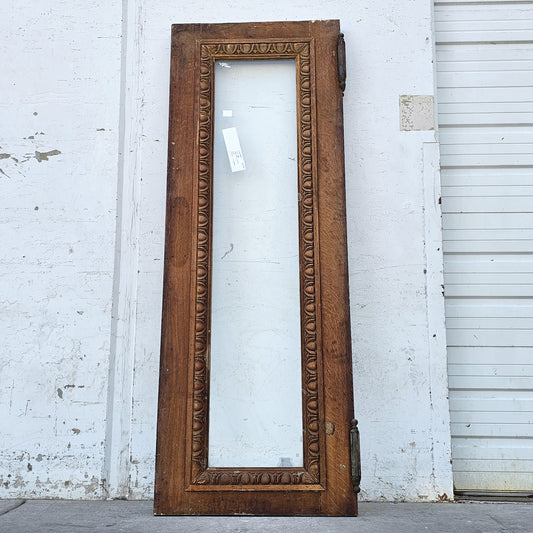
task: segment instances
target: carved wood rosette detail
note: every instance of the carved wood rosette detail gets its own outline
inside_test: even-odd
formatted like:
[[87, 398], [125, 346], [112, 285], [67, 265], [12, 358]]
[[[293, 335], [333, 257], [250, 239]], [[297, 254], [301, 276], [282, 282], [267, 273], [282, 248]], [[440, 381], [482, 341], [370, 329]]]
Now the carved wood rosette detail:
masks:
[[[314, 486], [318, 489], [323, 477], [324, 461], [320, 454], [321, 446], [319, 434], [321, 394], [320, 319], [317, 302], [320, 296], [317, 240], [316, 193], [316, 149], [313, 142], [315, 123], [314, 103], [315, 99], [312, 78], [314, 40], [309, 41], [257, 42], [199, 42], [197, 47], [200, 79], [198, 97], [199, 126], [198, 135], [198, 171], [196, 225], [196, 266], [192, 281], [195, 294], [194, 319], [194, 360], [191, 372], [192, 386], [191, 404], [192, 418], [191, 436], [190, 491], [211, 485], [222, 486], [282, 486], [287, 485]], [[210, 322], [209, 312], [211, 212], [213, 161], [214, 85], [214, 68], [216, 60], [247, 59], [263, 59], [268, 58], [295, 58], [297, 77], [297, 104], [299, 215], [301, 319], [302, 350], [303, 432], [304, 468], [208, 468], [208, 391], [209, 387], [208, 354]]]

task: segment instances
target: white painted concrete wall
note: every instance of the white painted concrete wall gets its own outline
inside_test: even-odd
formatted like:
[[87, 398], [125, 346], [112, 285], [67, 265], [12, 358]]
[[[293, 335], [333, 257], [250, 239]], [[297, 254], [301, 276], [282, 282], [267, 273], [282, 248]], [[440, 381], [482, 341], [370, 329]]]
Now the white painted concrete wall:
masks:
[[0, 79], [0, 154], [0, 194], [2, 240], [0, 389], [1, 497], [143, 498], [152, 496], [153, 484], [163, 256], [170, 35], [170, 23], [339, 18], [347, 41], [348, 83], [344, 102], [350, 270], [356, 410], [362, 433], [363, 499], [433, 500], [451, 493], [451, 482], [440, 240], [438, 150], [433, 131], [428, 131], [428, 99], [405, 99], [400, 118], [400, 95], [434, 95], [431, 1], [427, 0], [331, 0], [183, 2], [128, 0], [59, 1], [13, 5], [1, 20], [4, 74]]
[[0, 496], [96, 498], [103, 497], [103, 470], [106, 436], [106, 411], [111, 337], [117, 193], [121, 52], [121, 6], [119, 1], [100, 0], [9, 2], [2, 9], [0, 40], [2, 74], [0, 78], [0, 304]]

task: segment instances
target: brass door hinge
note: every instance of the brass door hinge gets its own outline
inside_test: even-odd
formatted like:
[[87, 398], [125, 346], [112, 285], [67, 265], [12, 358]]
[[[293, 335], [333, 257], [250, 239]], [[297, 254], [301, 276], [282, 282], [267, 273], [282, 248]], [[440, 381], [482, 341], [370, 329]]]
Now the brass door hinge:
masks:
[[338, 37], [337, 46], [338, 73], [339, 85], [341, 89], [343, 94], [345, 89], [346, 83], [346, 56], [345, 47], [344, 34], [340, 33]]
[[360, 492], [361, 470], [360, 447], [360, 440], [358, 426], [358, 421], [354, 419], [351, 423], [350, 432], [350, 448], [351, 470], [351, 479], [354, 491], [356, 494]]

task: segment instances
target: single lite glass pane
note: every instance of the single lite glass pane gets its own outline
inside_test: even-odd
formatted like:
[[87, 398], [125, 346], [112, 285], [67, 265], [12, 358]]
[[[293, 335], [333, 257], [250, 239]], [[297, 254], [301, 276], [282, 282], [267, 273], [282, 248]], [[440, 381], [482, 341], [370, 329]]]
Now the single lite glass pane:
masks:
[[303, 466], [299, 272], [296, 105], [296, 73], [294, 60], [216, 61], [215, 89], [213, 217], [212, 244], [209, 447], [209, 467], [248, 467]]

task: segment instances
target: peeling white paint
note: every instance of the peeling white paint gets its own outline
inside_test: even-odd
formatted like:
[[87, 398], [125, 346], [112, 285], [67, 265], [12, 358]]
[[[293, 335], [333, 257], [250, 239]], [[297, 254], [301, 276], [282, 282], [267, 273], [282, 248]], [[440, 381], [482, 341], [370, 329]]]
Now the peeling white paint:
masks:
[[[110, 336], [115, 232], [119, 94], [121, 27], [121, 3], [90, 0], [85, 2], [20, 3], [4, 11], [1, 22], [0, 43], [3, 55], [0, 83], [0, 152], [9, 156], [0, 158], [0, 231], [3, 239], [0, 254], [0, 337], [2, 341], [0, 364], [0, 497], [38, 497], [101, 498], [105, 440], [106, 399]], [[95, 132], [103, 126], [107, 132]]]

